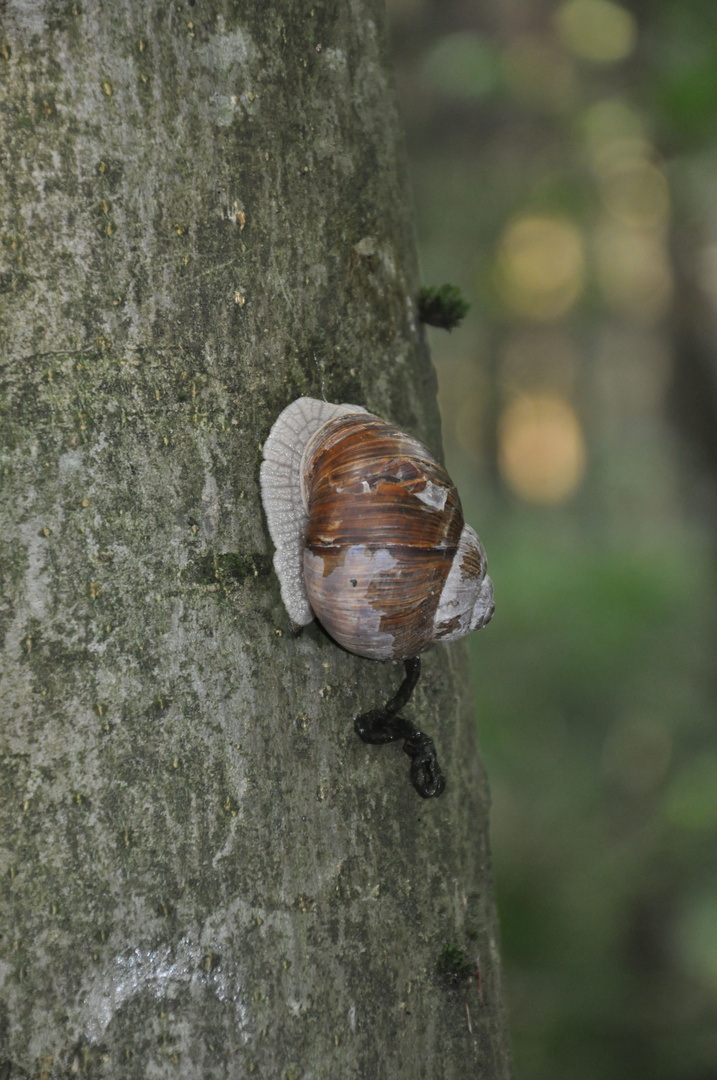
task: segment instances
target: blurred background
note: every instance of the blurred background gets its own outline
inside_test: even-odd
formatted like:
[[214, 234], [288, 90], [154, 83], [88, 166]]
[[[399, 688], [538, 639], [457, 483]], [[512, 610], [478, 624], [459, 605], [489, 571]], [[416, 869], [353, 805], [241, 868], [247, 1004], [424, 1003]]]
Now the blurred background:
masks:
[[469, 519], [485, 540], [498, 608], [491, 626], [470, 640], [481, 746], [493, 794], [492, 841], [513, 1052], [518, 1080], [715, 1080], [717, 1074], [717, 635], [715, 569], [717, 498], [717, 3], [713, 0], [389, 0], [396, 74], [407, 138], [424, 284], [455, 283], [473, 307], [460, 329], [429, 332], [438, 374], [446, 456]]

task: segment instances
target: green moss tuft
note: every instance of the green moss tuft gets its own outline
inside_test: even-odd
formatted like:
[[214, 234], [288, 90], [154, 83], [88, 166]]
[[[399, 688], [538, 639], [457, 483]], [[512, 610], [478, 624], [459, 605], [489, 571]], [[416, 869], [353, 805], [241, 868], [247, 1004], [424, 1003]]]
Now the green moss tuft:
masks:
[[418, 314], [422, 322], [450, 331], [461, 323], [471, 306], [463, 298], [458, 287], [447, 283], [439, 287], [427, 286], [420, 289], [418, 296]]
[[440, 973], [454, 983], [466, 980], [473, 974], [474, 966], [468, 959], [464, 951], [458, 947], [454, 942], [444, 947], [438, 959], [437, 967]]

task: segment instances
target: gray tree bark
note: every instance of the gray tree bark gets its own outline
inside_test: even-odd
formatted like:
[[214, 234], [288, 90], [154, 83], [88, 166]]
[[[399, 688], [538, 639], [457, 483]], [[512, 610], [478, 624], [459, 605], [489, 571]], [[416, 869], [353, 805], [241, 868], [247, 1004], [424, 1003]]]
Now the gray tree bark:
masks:
[[[380, 0], [292, 2], [161, 0], [7, 0], [1, 10], [2, 454], [2, 739], [0, 757], [0, 1077], [207, 1078], [492, 1078], [509, 1076], [488, 857], [486, 785], [476, 755], [471, 695], [462, 647], [446, 646], [427, 656], [412, 712], [434, 736], [449, 786], [441, 799], [423, 803], [411, 786], [401, 747], [367, 747], [352, 732], [355, 712], [381, 704], [399, 684], [402, 669], [348, 656], [313, 626], [293, 640], [274, 576], [258, 485], [261, 444], [280, 409], [301, 393], [362, 404], [438, 445], [434, 378], [414, 306], [417, 278]], [[446, 946], [480, 958], [484, 1006], [474, 979], [453, 982], [438, 970]]]

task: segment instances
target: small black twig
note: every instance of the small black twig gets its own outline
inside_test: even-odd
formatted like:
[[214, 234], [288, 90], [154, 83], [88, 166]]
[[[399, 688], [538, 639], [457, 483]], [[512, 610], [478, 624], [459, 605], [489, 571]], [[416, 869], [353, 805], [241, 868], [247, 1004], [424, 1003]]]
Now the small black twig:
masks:
[[422, 287], [419, 292], [417, 301], [419, 319], [426, 324], [448, 330], [449, 332], [460, 324], [470, 308], [469, 304], [464, 300], [458, 287], [447, 283], [439, 287], [433, 286]]
[[415, 657], [405, 661], [406, 675], [396, 694], [388, 701], [383, 709], [370, 710], [356, 717], [354, 726], [356, 732], [363, 741], [372, 744], [383, 744], [403, 739], [405, 753], [411, 758], [410, 777], [415, 788], [423, 798], [438, 797], [445, 789], [445, 781], [438, 762], [433, 741], [414, 724], [398, 714], [408, 702], [420, 676], [420, 659]]

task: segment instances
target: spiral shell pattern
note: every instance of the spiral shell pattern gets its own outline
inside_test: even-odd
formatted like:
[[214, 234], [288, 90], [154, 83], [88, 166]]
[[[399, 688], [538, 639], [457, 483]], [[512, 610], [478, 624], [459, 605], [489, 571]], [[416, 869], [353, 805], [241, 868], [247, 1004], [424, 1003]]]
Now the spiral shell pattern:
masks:
[[[399, 428], [354, 406], [334, 406], [299, 398], [279, 417], [265, 446], [261, 488], [270, 529], [278, 550], [274, 561], [282, 584], [282, 597], [294, 621], [307, 623], [314, 614], [331, 636], [349, 651], [374, 659], [402, 659], [418, 655], [439, 640], [451, 641], [488, 621], [492, 614], [492, 584], [486, 574], [485, 553], [474, 531], [465, 525], [458, 493], [444, 468], [421, 442]], [[301, 487], [274, 500], [272, 488], [282, 469], [298, 476]], [[296, 419], [312, 412], [310, 422]]]

